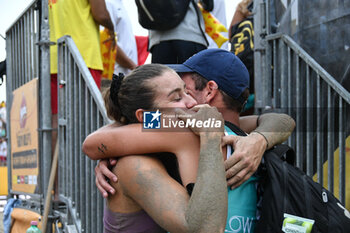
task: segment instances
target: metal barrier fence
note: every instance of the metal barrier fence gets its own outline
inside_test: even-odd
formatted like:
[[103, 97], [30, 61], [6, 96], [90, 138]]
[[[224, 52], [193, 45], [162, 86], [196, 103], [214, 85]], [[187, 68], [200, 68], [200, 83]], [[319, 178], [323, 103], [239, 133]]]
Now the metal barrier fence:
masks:
[[39, 13], [37, 7], [37, 1], [33, 1], [24, 12], [6, 32], [7, 66], [7, 86], [8, 90], [12, 91], [33, 79], [39, 77], [39, 49], [36, 43], [39, 42], [39, 21], [40, 23]]
[[[11, 111], [13, 96], [12, 92], [16, 89], [27, 83], [35, 78], [39, 78], [40, 82], [44, 81], [50, 85], [49, 72], [45, 75], [41, 68], [41, 60], [40, 55], [46, 53], [42, 51], [40, 53], [40, 42], [44, 39], [41, 32], [42, 23], [40, 17], [42, 14], [40, 7], [40, 1], [34, 0], [22, 13], [6, 32], [6, 56], [7, 70], [6, 79], [7, 117], [8, 121], [7, 128], [7, 133], [8, 141], [10, 142], [11, 115]], [[49, 176], [42, 170], [43, 164], [46, 160], [42, 155], [45, 151], [40, 148], [40, 167], [41, 177], [39, 184], [39, 196], [36, 196], [40, 199], [44, 189], [47, 183], [45, 177]], [[50, 92], [47, 92], [47, 88], [40, 92], [39, 106], [45, 106], [44, 102], [50, 102]], [[11, 167], [11, 156], [8, 156], [8, 172], [9, 194], [22, 194], [12, 190]], [[50, 119], [49, 127], [45, 126], [42, 120], [39, 120], [39, 131], [42, 132], [40, 141], [41, 143], [44, 135], [51, 132], [40, 130], [46, 128], [51, 128], [51, 117]], [[43, 115], [51, 115], [51, 113], [46, 113], [42, 107], [39, 111], [40, 119], [43, 119]], [[11, 143], [8, 144], [8, 155], [11, 155]], [[42, 48], [48, 52], [49, 48]], [[43, 146], [44, 142], [40, 144]]]
[[101, 95], [73, 40], [68, 35], [59, 39], [58, 44], [58, 61], [59, 103], [58, 129], [59, 145], [59, 188], [60, 198], [66, 202], [67, 206], [66, 221], [61, 221], [68, 225], [74, 224], [78, 232], [103, 232], [103, 199], [95, 186], [94, 169], [97, 163], [96, 161], [92, 161], [82, 153], [81, 147], [83, 141], [87, 135], [110, 122], [107, 116]]
[[7, 127], [7, 137], [9, 142], [11, 137], [11, 110], [13, 98], [13, 91], [27, 83], [35, 78], [39, 78], [39, 96], [38, 101], [39, 117], [38, 121], [39, 143], [38, 153], [39, 161], [39, 171], [37, 191], [33, 194], [17, 191], [12, 188], [11, 151], [11, 143], [8, 144], [8, 173], [9, 197], [16, 196], [21, 198], [21, 194], [26, 195], [21, 206], [35, 211], [41, 214], [43, 210], [42, 202], [46, 193], [51, 166], [51, 131], [52, 133], [51, 120], [50, 64], [49, 47], [50, 43], [49, 38], [48, 11], [48, 0], [33, 0], [6, 32], [6, 60], [7, 64], [6, 83], [7, 115], [8, 122]]
[[[84, 156], [81, 151], [82, 140], [90, 133], [109, 122], [104, 107], [100, 92], [96, 86], [78, 50], [70, 37], [64, 37], [59, 42], [59, 68], [58, 79], [60, 83], [59, 102], [59, 145], [60, 150], [59, 171], [59, 188], [60, 198], [66, 203], [66, 207], [58, 206], [52, 206], [52, 213], [55, 217], [59, 216], [66, 232], [103, 232], [102, 220], [103, 212], [103, 199], [96, 189], [93, 171], [96, 163]], [[7, 90], [7, 119], [11, 119], [11, 113], [12, 92], [23, 85], [35, 78], [39, 78], [39, 130], [40, 185], [38, 194], [28, 194], [11, 190], [11, 159], [8, 155], [8, 171], [9, 195], [23, 194], [32, 196], [27, 200], [23, 200], [22, 206], [42, 213], [44, 196], [47, 188], [51, 165], [51, 127], [49, 49], [50, 42], [49, 35], [47, 0], [34, 0], [24, 11], [6, 33], [7, 67], [7, 76], [6, 80]], [[10, 121], [7, 125], [8, 139], [10, 138]], [[8, 143], [8, 154], [11, 155], [11, 144]], [[60, 232], [57, 226], [55, 231]], [[51, 232], [50, 227], [46, 231]]]
[[[276, 110], [287, 113], [296, 120], [296, 130], [288, 141], [289, 145], [296, 149], [297, 159], [297, 166], [303, 170], [310, 176], [317, 174], [317, 181], [324, 185], [324, 170], [325, 162], [328, 161], [327, 176], [328, 188], [331, 192], [335, 192], [334, 175], [334, 169], [339, 170], [339, 198], [341, 202], [345, 204], [346, 176], [345, 144], [346, 138], [350, 133], [349, 126], [347, 122], [350, 117], [350, 93], [344, 88], [298, 45], [289, 36], [281, 34], [274, 34], [266, 36], [265, 73], [265, 79], [259, 83], [260, 92], [264, 93], [260, 98], [262, 105], [269, 106]], [[339, 167], [334, 167], [336, 157], [333, 152], [339, 147]], [[346, 163], [350, 163], [349, 159]]]
[[[350, 119], [350, 94], [306, 52], [286, 34], [271, 34], [271, 25], [274, 1], [266, 0], [254, 0], [254, 48], [255, 92], [256, 99], [255, 106], [259, 111], [270, 108], [289, 114], [296, 120], [296, 129], [288, 141], [289, 145], [295, 148], [297, 156], [297, 166], [311, 176], [317, 176], [317, 181], [334, 193], [339, 192], [339, 199], [345, 206], [345, 196], [349, 203], [349, 186], [346, 190], [346, 166], [350, 164], [350, 160], [346, 160], [346, 139], [350, 134], [350, 124], [347, 124], [347, 119]], [[340, 156], [335, 156], [337, 150]]]

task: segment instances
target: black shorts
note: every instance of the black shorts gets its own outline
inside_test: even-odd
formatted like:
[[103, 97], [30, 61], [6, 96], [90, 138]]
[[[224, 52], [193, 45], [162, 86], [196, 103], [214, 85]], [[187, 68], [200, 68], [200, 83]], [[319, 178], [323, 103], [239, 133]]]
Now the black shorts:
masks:
[[180, 64], [187, 60], [188, 58], [197, 53], [207, 48], [207, 47], [201, 44], [193, 42], [180, 40], [170, 40], [168, 41], [163, 41], [158, 44], [154, 45], [151, 49], [152, 57], [152, 63], [169, 64]]

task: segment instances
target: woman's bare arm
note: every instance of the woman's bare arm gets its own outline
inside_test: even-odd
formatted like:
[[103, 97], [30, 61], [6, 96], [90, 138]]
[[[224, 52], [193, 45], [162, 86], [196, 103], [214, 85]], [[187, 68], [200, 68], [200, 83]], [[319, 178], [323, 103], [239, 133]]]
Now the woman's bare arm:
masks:
[[177, 145], [180, 145], [194, 143], [198, 143], [198, 137], [189, 130], [186, 132], [147, 132], [142, 130], [142, 124], [134, 124], [118, 127], [114, 124], [106, 126], [90, 134], [85, 140], [82, 147], [83, 152], [90, 158], [94, 160], [128, 155], [133, 154], [143, 154], [161, 152], [171, 152], [176, 154], [182, 148]]
[[240, 127], [244, 132], [249, 133], [256, 129], [258, 125], [257, 124], [258, 115], [251, 115], [249, 116], [244, 116], [239, 118], [239, 121]]
[[[146, 154], [162, 152], [170, 152], [175, 154], [177, 158], [179, 166], [179, 171], [183, 184], [193, 183], [196, 178], [196, 173], [199, 155], [199, 138], [189, 130], [185, 132], [146, 132], [142, 131], [142, 124], [135, 124], [118, 127], [113, 124], [104, 127], [89, 135], [85, 140], [83, 144], [83, 152], [93, 160], [124, 156], [134, 154]], [[100, 179], [96, 179], [96, 184], [103, 196], [107, 196], [104, 187], [107, 187], [109, 191], [113, 193], [113, 189], [103, 181], [101, 183], [99, 180], [105, 177], [99, 177]], [[183, 151], [189, 147], [191, 147], [192, 154], [184, 156]], [[94, 171], [97, 173], [97, 167]], [[95, 176], [98, 178], [98, 174]]]
[[[147, 132], [142, 129], [142, 124], [133, 124], [119, 127], [115, 124], [111, 124], [100, 129], [89, 135], [85, 140], [83, 144], [83, 152], [92, 159], [95, 160], [132, 154], [140, 154], [162, 152], [171, 152], [175, 153], [179, 148], [178, 145], [195, 140], [193, 134], [189, 132]], [[295, 123], [288, 115], [284, 114], [269, 113], [269, 114], [262, 114], [257, 122], [258, 116], [249, 116], [240, 118], [240, 126], [244, 131], [249, 133], [255, 130], [266, 136], [267, 142], [270, 147], [286, 139], [290, 134], [294, 128]], [[174, 140], [176, 137], [176, 143]]]

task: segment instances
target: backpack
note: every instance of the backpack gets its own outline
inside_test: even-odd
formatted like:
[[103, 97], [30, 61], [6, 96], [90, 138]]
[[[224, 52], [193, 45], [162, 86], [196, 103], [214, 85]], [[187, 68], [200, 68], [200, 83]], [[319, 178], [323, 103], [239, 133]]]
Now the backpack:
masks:
[[192, 0], [135, 0], [137, 6], [138, 12], [138, 19], [141, 26], [147, 29], [158, 30], [168, 30], [176, 27], [184, 18], [187, 12], [189, 5]]
[[[271, 233], [282, 232], [282, 227], [288, 219], [283, 216], [287, 214], [309, 219], [314, 220], [313, 229], [295, 230], [291, 229], [284, 232], [303, 232], [307, 233], [314, 232], [322, 232], [343, 233], [350, 232], [350, 213], [342, 206], [337, 198], [331, 193], [313, 180], [299, 169], [293, 166], [295, 156], [293, 151], [286, 145], [279, 145], [264, 153], [263, 161], [259, 168], [258, 172], [261, 176], [264, 193], [263, 192], [261, 215], [256, 225], [255, 232]], [[302, 225], [301, 229], [307, 225]]]

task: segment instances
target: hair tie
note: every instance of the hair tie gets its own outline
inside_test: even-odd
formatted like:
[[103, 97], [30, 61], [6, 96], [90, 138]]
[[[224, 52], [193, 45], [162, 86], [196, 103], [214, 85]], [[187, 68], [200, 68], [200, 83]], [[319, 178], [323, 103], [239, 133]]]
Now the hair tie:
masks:
[[110, 97], [112, 101], [115, 105], [119, 106], [118, 95], [122, 82], [124, 78], [124, 74], [123, 73], [119, 73], [119, 75], [117, 75], [113, 74], [112, 82], [110, 88]]

